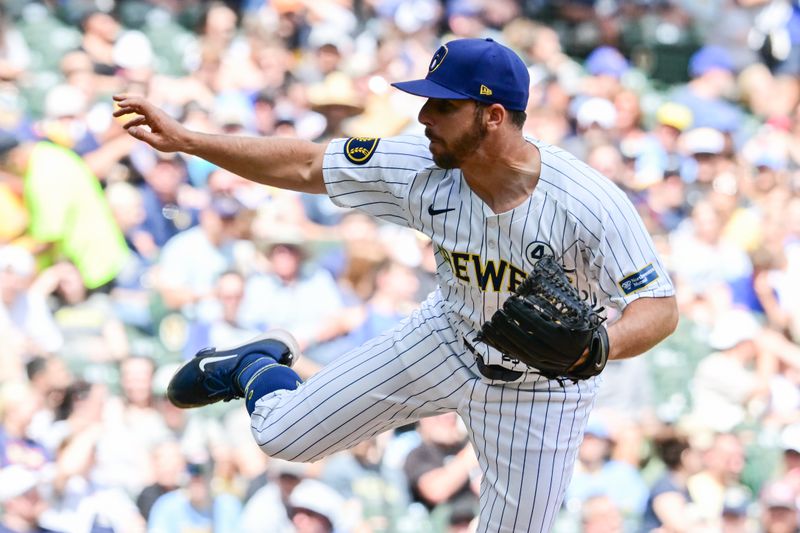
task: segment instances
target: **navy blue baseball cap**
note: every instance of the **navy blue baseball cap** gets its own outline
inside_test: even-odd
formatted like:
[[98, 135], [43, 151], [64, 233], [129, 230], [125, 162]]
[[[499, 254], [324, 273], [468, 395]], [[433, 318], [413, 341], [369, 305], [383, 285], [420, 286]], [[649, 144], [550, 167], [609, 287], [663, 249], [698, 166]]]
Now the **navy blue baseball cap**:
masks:
[[394, 87], [414, 95], [430, 98], [462, 100], [469, 99], [489, 104], [498, 103], [508, 110], [525, 111], [529, 95], [530, 75], [525, 64], [517, 54], [507, 47], [491, 39], [460, 39], [448, 42], [439, 48], [433, 56], [429, 66], [428, 73], [424, 79], [393, 83]]

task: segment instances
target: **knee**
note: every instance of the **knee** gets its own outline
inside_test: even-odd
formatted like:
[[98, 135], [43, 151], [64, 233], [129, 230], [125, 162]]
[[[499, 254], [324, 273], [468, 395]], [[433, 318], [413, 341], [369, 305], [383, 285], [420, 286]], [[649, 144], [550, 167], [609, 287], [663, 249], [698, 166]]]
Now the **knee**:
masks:
[[[259, 448], [268, 456], [296, 462], [312, 462], [325, 457], [324, 450], [319, 449], [320, 439], [311, 431], [303, 431], [297, 427], [301, 425], [283, 406], [281, 399], [282, 393], [261, 399], [251, 415], [251, 433]], [[314, 427], [313, 423], [307, 421], [302, 425], [308, 427]]]
[[272, 432], [268, 430], [257, 431], [254, 427], [253, 432], [253, 436], [260, 449], [269, 457], [281, 459], [294, 462], [314, 462], [323, 458], [325, 454], [321, 453], [302, 439], [292, 438], [292, 431], [282, 432]]

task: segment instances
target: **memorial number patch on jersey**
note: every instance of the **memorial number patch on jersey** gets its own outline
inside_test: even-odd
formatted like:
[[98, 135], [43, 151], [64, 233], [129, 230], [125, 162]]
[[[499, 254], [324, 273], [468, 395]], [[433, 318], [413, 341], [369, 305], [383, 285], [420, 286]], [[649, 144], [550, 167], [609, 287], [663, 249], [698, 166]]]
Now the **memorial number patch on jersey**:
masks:
[[344, 145], [344, 156], [352, 163], [358, 165], [362, 165], [369, 161], [373, 154], [380, 140], [379, 138], [355, 137], [347, 139]]

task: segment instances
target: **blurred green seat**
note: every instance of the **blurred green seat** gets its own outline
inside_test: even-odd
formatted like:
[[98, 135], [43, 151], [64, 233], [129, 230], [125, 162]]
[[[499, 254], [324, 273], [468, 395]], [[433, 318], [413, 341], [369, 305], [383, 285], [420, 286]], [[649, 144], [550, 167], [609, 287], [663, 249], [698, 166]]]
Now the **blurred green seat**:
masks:
[[196, 41], [196, 37], [173, 19], [170, 14], [162, 10], [153, 10], [147, 15], [145, 23], [142, 28], [143, 33], [148, 37], [153, 47], [157, 51], [155, 68], [159, 73], [175, 76], [179, 76], [187, 74], [184, 64], [184, 57], [186, 49]]
[[26, 41], [31, 51], [31, 71], [58, 71], [59, 63], [64, 54], [79, 47], [81, 40], [81, 34], [78, 29], [64, 24], [45, 7], [39, 4], [30, 4], [23, 9], [22, 16], [17, 25], [19, 30]]
[[691, 382], [699, 362], [710, 352], [705, 340], [705, 336], [701, 327], [686, 319], [682, 319], [675, 333], [674, 333], [645, 356], [653, 385], [653, 398], [659, 417], [668, 421], [674, 421], [691, 410], [691, 396], [690, 392]]

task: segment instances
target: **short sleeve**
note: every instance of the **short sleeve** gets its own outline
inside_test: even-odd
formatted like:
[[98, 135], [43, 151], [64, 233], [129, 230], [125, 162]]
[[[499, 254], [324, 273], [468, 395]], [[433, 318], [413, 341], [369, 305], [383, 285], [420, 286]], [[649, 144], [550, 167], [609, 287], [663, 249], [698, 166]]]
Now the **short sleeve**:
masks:
[[656, 251], [655, 245], [637, 211], [622, 191], [615, 190], [611, 201], [606, 204], [600, 215], [602, 228], [597, 236], [599, 242], [595, 252], [594, 268], [602, 290], [609, 297], [611, 305], [620, 310], [633, 301], [641, 297], [666, 297], [674, 294], [674, 288], [668, 273]]
[[434, 166], [426, 137], [408, 135], [388, 138], [366, 138], [358, 137], [334, 140], [329, 143], [323, 163], [323, 174], [328, 194], [333, 202], [340, 207], [356, 208], [389, 222], [404, 225], [409, 224], [408, 191], [415, 177], [420, 171]]

